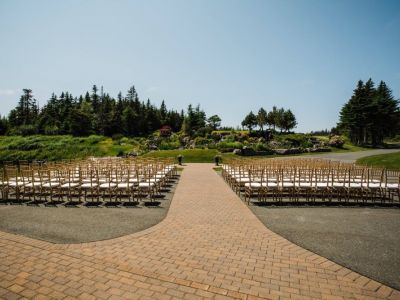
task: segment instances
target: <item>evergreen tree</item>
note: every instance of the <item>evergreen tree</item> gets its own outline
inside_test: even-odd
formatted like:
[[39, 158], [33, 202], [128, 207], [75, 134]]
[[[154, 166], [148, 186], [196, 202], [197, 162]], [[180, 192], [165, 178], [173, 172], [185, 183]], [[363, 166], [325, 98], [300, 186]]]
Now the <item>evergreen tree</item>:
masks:
[[269, 127], [271, 128], [272, 127], [275, 131], [278, 121], [278, 110], [276, 106], [273, 106], [273, 109], [267, 114], [267, 118], [266, 122]]
[[88, 102], [84, 102], [83, 107], [80, 109], [75, 108], [71, 110], [70, 115], [70, 133], [74, 135], [75, 136], [86, 136], [92, 133], [91, 128], [92, 123], [91, 116], [88, 112], [88, 109], [84, 106], [88, 106], [89, 104]]
[[264, 132], [264, 126], [267, 125], [268, 114], [264, 108], [260, 108], [257, 115], [257, 123], [260, 128], [261, 132]]
[[23, 125], [34, 125], [37, 119], [38, 113], [39, 113], [39, 109], [36, 103], [36, 99], [34, 99], [32, 94], [32, 90], [28, 89], [23, 89], [23, 95], [21, 96], [17, 106], [12, 112], [11, 110], [9, 117], [10, 125], [15, 127]]
[[217, 130], [221, 125], [221, 119], [218, 115], [214, 115], [210, 117], [209, 117], [207, 121], [209, 127], [213, 130]]
[[7, 118], [3, 117], [2, 118], [0, 114], [0, 135], [5, 135], [7, 133], [8, 129], [8, 122]]
[[285, 121], [284, 116], [285, 116], [285, 112], [284, 108], [280, 108], [276, 110], [275, 115], [275, 124], [278, 129], [279, 127], [281, 134], [283, 130], [285, 125]]
[[297, 123], [295, 116], [290, 109], [283, 112], [283, 121], [281, 125], [283, 129], [287, 132], [296, 127]]
[[122, 116], [122, 126], [124, 130], [124, 133], [128, 136], [134, 136], [136, 131], [135, 124], [134, 120], [135, 120], [137, 116], [136, 115], [131, 106], [127, 106], [124, 110]]
[[161, 125], [167, 125], [167, 112], [168, 114], [167, 108], [165, 104], [165, 101], [163, 100], [160, 107], [160, 121]]
[[357, 84], [357, 86], [348, 102], [342, 108], [340, 115], [340, 119], [337, 127], [343, 133], [349, 136], [351, 142], [358, 145], [365, 144], [370, 144], [375, 145], [383, 143], [383, 139], [399, 132], [399, 124], [400, 114], [398, 101], [394, 99], [390, 90], [382, 80], [376, 89], [373, 82], [370, 78], [365, 84], [360, 80]]
[[248, 128], [249, 132], [251, 132], [254, 127], [257, 126], [257, 118], [251, 110], [250, 112], [245, 118], [242, 122], [241, 125]]

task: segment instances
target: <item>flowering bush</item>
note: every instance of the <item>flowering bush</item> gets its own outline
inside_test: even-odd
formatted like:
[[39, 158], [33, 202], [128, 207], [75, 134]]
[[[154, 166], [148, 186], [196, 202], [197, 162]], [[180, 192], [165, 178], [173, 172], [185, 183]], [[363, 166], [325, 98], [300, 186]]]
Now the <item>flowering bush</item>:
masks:
[[340, 136], [335, 135], [330, 138], [329, 143], [328, 141], [329, 146], [337, 148], [342, 148], [345, 142], [343, 138]]

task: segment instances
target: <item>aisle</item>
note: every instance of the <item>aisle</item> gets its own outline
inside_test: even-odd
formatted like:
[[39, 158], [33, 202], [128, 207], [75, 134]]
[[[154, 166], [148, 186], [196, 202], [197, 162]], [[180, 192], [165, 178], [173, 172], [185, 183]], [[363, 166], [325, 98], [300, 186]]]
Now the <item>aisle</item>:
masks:
[[177, 297], [186, 299], [227, 297], [245, 299], [267, 298], [272, 299], [307, 299], [311, 298], [328, 299], [356, 298], [365, 299], [369, 296], [375, 297], [399, 299], [400, 293], [353, 272], [295, 245], [270, 231], [261, 223], [213, 169], [211, 164], [188, 164], [183, 172], [166, 219], [154, 227], [142, 232], [107, 241], [76, 245], [57, 245], [0, 232], [0, 299], [19, 295], [29, 298], [35, 295], [60, 299], [66, 296], [87, 299], [98, 299], [119, 298], [134, 299], [143, 297], [148, 299]]

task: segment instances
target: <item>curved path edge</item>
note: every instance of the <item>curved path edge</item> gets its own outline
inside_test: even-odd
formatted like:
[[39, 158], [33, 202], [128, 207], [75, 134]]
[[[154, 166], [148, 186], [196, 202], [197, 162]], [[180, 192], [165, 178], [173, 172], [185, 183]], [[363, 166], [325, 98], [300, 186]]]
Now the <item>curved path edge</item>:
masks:
[[9, 299], [21, 297], [30, 298], [36, 297], [61, 299], [68, 298], [96, 299], [123, 298], [129, 299], [142, 298], [177, 299], [214, 298], [223, 297], [241, 299], [400, 299], [400, 292], [352, 271], [294, 244], [266, 228], [213, 170], [211, 164], [189, 164], [180, 179], [167, 217], [160, 223], [141, 232], [109, 240], [75, 245], [60, 245], [0, 232], [0, 298]]

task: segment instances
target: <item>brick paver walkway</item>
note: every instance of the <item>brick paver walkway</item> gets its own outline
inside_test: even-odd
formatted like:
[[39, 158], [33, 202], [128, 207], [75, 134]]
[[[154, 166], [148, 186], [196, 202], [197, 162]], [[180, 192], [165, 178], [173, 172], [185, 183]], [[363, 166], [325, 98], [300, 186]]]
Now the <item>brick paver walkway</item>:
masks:
[[238, 198], [208, 164], [188, 165], [181, 177], [167, 218], [158, 225], [142, 232], [107, 241], [76, 245], [58, 245], [0, 232], [0, 298], [13, 299], [21, 297], [43, 299], [53, 298], [112, 299], [124, 298], [129, 299], [143, 298], [156, 299], [182, 298], [189, 299], [206, 298], [223, 299], [228, 298], [251, 299], [265, 298], [272, 299], [373, 299], [377, 298], [400, 299], [400, 293], [340, 266], [326, 259], [295, 245], [267, 229]]

